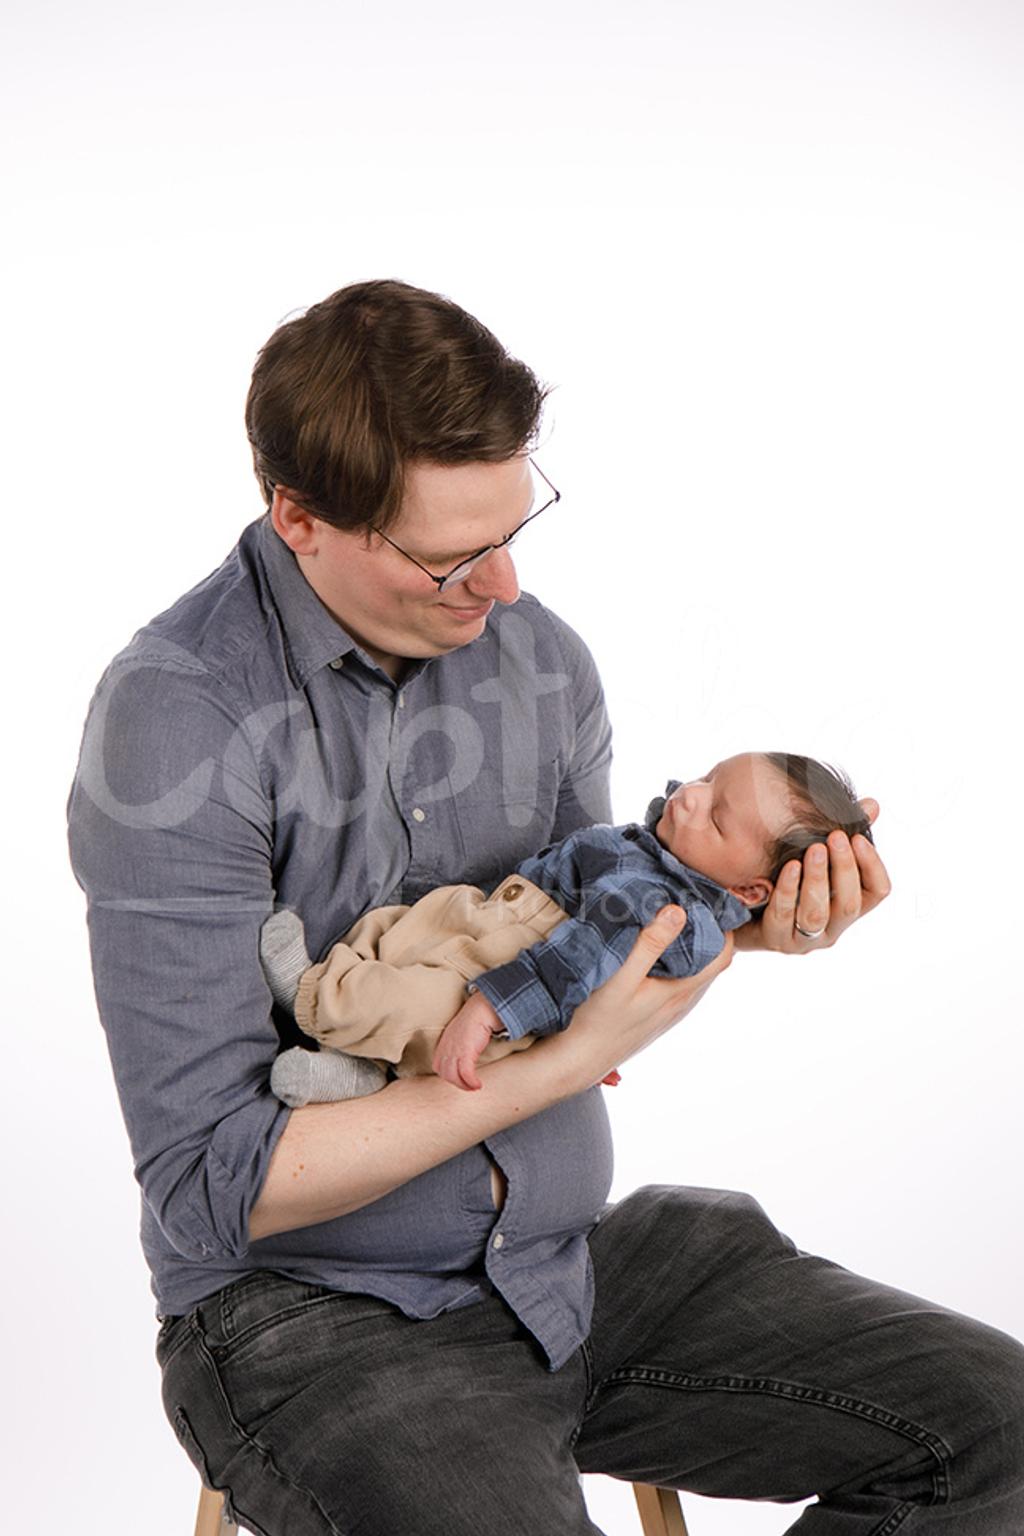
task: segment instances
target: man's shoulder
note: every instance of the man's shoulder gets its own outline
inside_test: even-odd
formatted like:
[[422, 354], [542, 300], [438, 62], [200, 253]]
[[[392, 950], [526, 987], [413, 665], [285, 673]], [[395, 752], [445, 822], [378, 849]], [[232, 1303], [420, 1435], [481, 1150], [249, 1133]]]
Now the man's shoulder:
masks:
[[139, 629], [128, 644], [112, 660], [107, 672], [142, 666], [165, 666], [181, 672], [218, 677], [261, 643], [266, 633], [268, 613], [255, 551], [258, 524], [250, 526], [220, 566]]
[[133, 765], [161, 756], [179, 764], [222, 751], [240, 725], [255, 718], [262, 707], [281, 696], [282, 660], [275, 647], [266, 644], [273, 613], [264, 591], [255, 546], [255, 523], [216, 570], [142, 627], [106, 667], [96, 686], [86, 718], [86, 742], [120, 743], [118, 754]]

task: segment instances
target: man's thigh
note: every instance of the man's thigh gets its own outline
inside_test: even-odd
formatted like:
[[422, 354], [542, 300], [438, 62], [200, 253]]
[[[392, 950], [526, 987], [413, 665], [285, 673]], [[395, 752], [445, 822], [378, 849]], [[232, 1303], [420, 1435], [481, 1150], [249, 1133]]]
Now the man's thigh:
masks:
[[561, 1372], [551, 1373], [536, 1347], [497, 1297], [425, 1322], [412, 1322], [387, 1304], [368, 1297], [340, 1295], [264, 1273], [237, 1283], [161, 1334], [165, 1405], [179, 1437], [208, 1482], [227, 1489], [242, 1523], [267, 1536], [381, 1535], [412, 1530], [425, 1536], [476, 1536], [483, 1529], [501, 1536], [536, 1536], [538, 1530], [592, 1536], [570, 1447], [587, 1395], [585, 1366], [580, 1352]]
[[597, 1302], [590, 1339], [594, 1386], [575, 1454], [581, 1468], [734, 1498], [796, 1500], [827, 1492], [832, 1504], [805, 1517], [808, 1530], [888, 1530], [885, 1512], [915, 1507], [922, 1532], [933, 1528], [920, 1509], [962, 1500], [961, 1532], [1018, 1529], [970, 1512], [1003, 1499], [1006, 1519], [1023, 1519], [1020, 1459], [1024, 1404], [1024, 1351], [1004, 1334], [797, 1250], [750, 1197], [720, 1191], [657, 1188], [639, 1191], [609, 1212], [591, 1236]]

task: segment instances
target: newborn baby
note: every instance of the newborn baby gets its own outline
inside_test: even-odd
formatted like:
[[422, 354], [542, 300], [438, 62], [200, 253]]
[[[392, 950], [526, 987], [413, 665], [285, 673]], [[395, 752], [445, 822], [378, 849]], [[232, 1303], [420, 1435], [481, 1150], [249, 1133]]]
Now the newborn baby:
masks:
[[623, 963], [639, 931], [666, 904], [680, 904], [688, 914], [685, 926], [652, 969], [652, 975], [689, 976], [704, 968], [722, 949], [725, 932], [738, 927], [767, 902], [783, 866], [837, 829], [871, 838], [869, 824], [846, 777], [806, 756], [749, 752], [724, 760], [699, 780], [669, 784], [665, 797], [652, 802], [644, 825], [586, 827], [524, 861], [488, 896], [473, 886], [440, 887], [412, 906], [378, 908], [363, 916], [318, 966], [309, 966], [300, 921], [292, 912], [277, 913], [264, 926], [260, 950], [274, 997], [293, 1009], [301, 1029], [329, 1049], [314, 1053], [297, 1048], [278, 1057], [271, 1080], [275, 1094], [291, 1105], [356, 1096], [384, 1085], [389, 1067], [400, 1076], [434, 1071], [464, 1089], [480, 1088], [477, 1066], [567, 1026], [575, 1009]]

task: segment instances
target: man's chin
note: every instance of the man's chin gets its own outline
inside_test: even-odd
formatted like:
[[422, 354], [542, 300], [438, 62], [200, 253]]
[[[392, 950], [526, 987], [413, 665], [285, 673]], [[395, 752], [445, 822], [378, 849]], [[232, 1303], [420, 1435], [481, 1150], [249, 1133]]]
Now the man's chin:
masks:
[[450, 653], [480, 638], [484, 633], [494, 604], [490, 603], [470, 617], [454, 617], [449, 609], [442, 614], [438, 607], [433, 610], [438, 616], [439, 622], [431, 626], [430, 634], [424, 632], [425, 626], [416, 633], [394, 639], [394, 645], [401, 645], [401, 659], [408, 661], [422, 660]]

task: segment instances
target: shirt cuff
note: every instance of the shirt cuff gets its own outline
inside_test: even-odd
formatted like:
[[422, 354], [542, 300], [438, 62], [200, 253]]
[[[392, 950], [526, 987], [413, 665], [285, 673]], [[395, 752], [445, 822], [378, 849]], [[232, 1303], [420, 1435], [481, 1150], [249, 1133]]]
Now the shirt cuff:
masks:
[[561, 1029], [560, 1012], [547, 988], [531, 969], [518, 959], [476, 977], [474, 985], [490, 1002], [500, 1018], [508, 1037], [514, 1041], [528, 1034], [549, 1034]]

